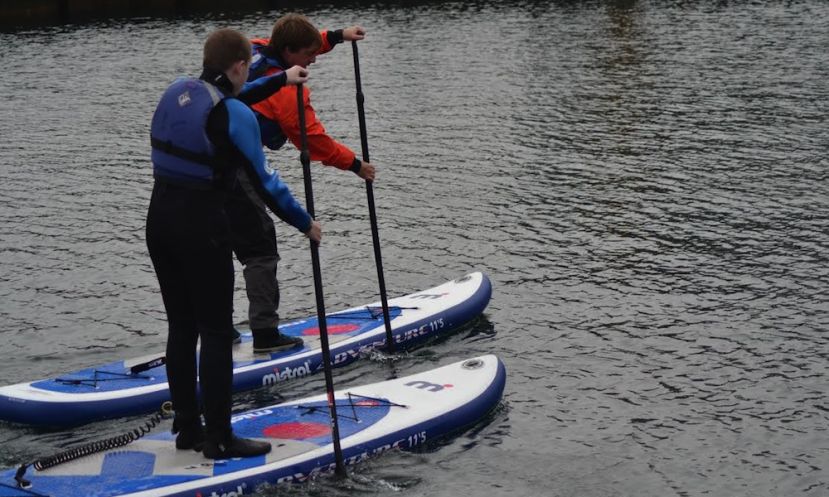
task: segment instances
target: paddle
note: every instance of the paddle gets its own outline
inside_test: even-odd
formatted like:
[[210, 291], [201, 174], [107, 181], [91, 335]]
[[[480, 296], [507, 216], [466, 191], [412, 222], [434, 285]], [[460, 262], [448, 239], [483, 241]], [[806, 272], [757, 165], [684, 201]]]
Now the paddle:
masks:
[[[386, 340], [388, 351], [394, 353], [395, 349], [390, 320], [382, 261], [378, 227], [375, 206], [372, 181], [366, 180], [366, 191], [368, 200], [372, 237], [377, 270], [380, 294], [386, 333]], [[357, 106], [363, 158], [364, 162], [370, 162], [366, 126], [364, 106], [364, 96], [362, 92], [357, 41], [352, 39], [353, 56], [355, 75]]]
[[[319, 253], [319, 244], [311, 239], [310, 245], [311, 251], [319, 330], [328, 403], [331, 419], [333, 444], [336, 465], [335, 472], [338, 476], [345, 476], [346, 474], [340, 440], [332, 373], [331, 358], [327, 329], [325, 310], [322, 287]], [[303, 168], [303, 172], [307, 210], [311, 217], [315, 220], [314, 206], [307, 135], [303, 95], [303, 84], [297, 84], [297, 101], [301, 142], [300, 158]]]

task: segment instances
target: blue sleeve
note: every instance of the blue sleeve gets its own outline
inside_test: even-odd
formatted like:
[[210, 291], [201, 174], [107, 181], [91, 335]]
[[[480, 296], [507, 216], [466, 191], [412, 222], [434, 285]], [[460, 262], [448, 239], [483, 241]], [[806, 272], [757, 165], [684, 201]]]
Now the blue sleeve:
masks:
[[245, 83], [237, 98], [247, 105], [252, 106], [258, 102], [266, 99], [274, 93], [284, 87], [287, 81], [287, 75], [283, 70], [270, 76], [265, 76]]
[[253, 113], [243, 102], [233, 98], [225, 100], [228, 117], [228, 136], [231, 142], [246, 159], [244, 167], [248, 168], [248, 174], [254, 176], [259, 180], [253, 182], [255, 186], [262, 185], [256, 190], [263, 191], [263, 200], [275, 214], [288, 222], [303, 233], [307, 231], [311, 224], [311, 217], [294, 198], [286, 184], [282, 182], [277, 172], [268, 165], [263, 152], [258, 124]]

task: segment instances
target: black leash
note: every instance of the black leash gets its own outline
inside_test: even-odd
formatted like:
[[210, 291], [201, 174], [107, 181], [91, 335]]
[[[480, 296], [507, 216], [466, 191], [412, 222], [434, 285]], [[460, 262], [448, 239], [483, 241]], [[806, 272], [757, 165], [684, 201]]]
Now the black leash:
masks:
[[52, 467], [83, 457], [104, 451], [124, 446], [141, 438], [147, 434], [159, 424], [161, 420], [169, 417], [172, 413], [172, 405], [169, 401], [164, 403], [159, 411], [153, 415], [141, 426], [126, 433], [103, 440], [95, 441], [49, 456], [38, 459], [29, 463], [22, 464], [18, 469], [14, 477], [18, 487], [25, 490], [31, 487], [31, 482], [24, 478], [26, 472], [29, 467], [33, 467], [38, 471]]

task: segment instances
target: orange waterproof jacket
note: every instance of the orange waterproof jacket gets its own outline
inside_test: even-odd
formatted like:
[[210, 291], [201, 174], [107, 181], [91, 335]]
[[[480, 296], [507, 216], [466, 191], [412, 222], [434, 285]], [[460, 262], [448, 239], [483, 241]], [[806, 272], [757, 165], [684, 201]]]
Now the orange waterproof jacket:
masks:
[[[310, 92], [308, 87], [303, 84], [303, 96], [308, 143], [311, 160], [320, 161], [325, 165], [332, 166], [345, 170], [352, 169], [355, 164], [356, 154], [350, 149], [327, 135], [324, 127], [316, 115], [310, 100]], [[252, 106], [253, 110], [265, 118], [276, 123], [286, 137], [299, 149], [300, 145], [299, 117], [297, 105], [297, 85], [286, 85], [266, 99], [257, 103]], [[334, 45], [329, 42], [328, 31], [322, 31], [323, 44], [317, 54], [322, 54], [331, 50]], [[251, 39], [252, 44], [262, 46], [268, 44], [269, 38]], [[264, 75], [269, 76], [283, 69], [278, 67], [270, 67]]]

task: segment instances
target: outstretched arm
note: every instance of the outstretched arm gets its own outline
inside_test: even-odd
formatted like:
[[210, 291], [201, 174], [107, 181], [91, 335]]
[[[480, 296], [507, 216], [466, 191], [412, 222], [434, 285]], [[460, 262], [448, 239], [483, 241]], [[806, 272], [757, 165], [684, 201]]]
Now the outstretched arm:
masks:
[[260, 197], [276, 215], [313, 239], [319, 236], [319, 227], [295, 199], [286, 185], [280, 178], [277, 171], [268, 165], [262, 150], [257, 121], [252, 111], [244, 104], [236, 99], [226, 99], [224, 102], [227, 114], [227, 135], [236, 155], [243, 159], [240, 163]]
[[266, 99], [279, 90], [287, 84], [298, 84], [307, 82], [309, 73], [308, 69], [298, 66], [294, 66], [287, 70], [275, 73], [272, 75], [259, 78], [253, 81], [246, 82], [243, 87], [237, 98], [249, 106]]
[[344, 29], [329, 31], [331, 30], [324, 30], [320, 32], [324, 41], [317, 54], [320, 55], [329, 52], [337, 45], [345, 41], [358, 41], [365, 38], [366, 30], [359, 25], [355, 25]]

